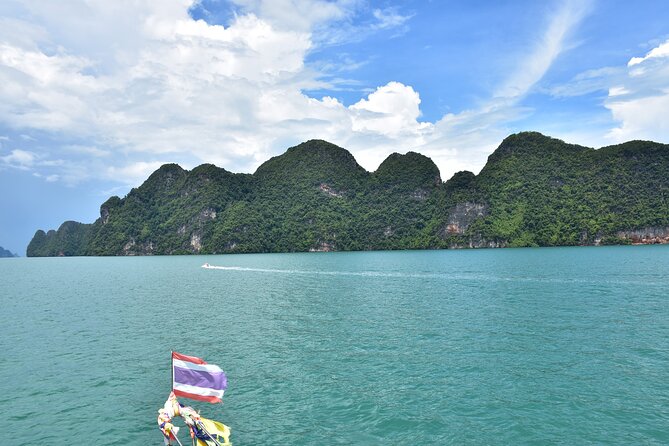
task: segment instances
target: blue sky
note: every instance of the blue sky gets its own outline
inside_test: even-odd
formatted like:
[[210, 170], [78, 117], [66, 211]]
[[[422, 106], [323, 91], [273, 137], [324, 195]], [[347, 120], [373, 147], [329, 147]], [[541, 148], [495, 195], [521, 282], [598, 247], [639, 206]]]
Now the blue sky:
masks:
[[253, 172], [261, 162], [304, 140], [321, 137], [349, 149], [364, 167], [372, 171], [392, 152], [418, 151], [434, 159], [446, 180], [457, 170], [480, 171], [492, 150], [510, 133], [533, 129], [570, 142], [599, 147], [634, 139], [648, 139], [669, 143], [669, 122], [664, 116], [669, 108], [669, 2], [601, 0], [491, 1], [240, 0], [89, 1], [5, 0], [0, 9], [0, 245], [22, 255], [36, 229], [55, 229], [65, 220], [92, 222], [98, 217], [99, 205], [111, 195], [123, 196], [163, 163], [176, 162], [189, 169], [207, 161], [236, 172]]

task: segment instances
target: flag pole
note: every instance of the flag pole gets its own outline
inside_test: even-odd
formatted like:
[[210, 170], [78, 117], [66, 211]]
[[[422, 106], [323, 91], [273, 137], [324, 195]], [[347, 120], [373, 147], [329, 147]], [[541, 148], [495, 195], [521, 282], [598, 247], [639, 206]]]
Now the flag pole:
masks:
[[183, 445], [177, 437], [175, 433], [174, 436], [173, 434], [175, 440], [176, 440], [179, 445], [179, 446], [183, 446]]
[[171, 365], [171, 384], [170, 382], [171, 393], [174, 389], [173, 390], [174, 379], [174, 373], [173, 354], [173, 350], [170, 351]]
[[199, 425], [199, 426], [210, 439], [214, 441], [217, 446], [223, 446], [219, 441], [210, 434], [202, 422], [200, 420]]

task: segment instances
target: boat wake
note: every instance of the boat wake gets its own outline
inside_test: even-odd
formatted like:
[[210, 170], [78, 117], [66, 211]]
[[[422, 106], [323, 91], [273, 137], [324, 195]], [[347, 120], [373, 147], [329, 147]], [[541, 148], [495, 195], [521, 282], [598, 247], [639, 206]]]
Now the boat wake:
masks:
[[231, 271], [254, 272], [264, 273], [287, 274], [317, 275], [340, 276], [352, 276], [375, 277], [433, 277], [435, 278], [443, 276], [440, 274], [411, 274], [387, 272], [363, 271], [358, 272], [350, 271], [321, 271], [289, 269], [278, 269], [256, 268], [233, 266], [217, 266], [206, 263], [201, 267], [208, 269]]
[[[402, 279], [406, 278], [433, 279], [453, 281], [502, 282], [531, 282], [560, 284], [565, 283], [580, 283], [584, 284], [601, 283], [601, 279], [566, 278], [552, 277], [495, 276], [486, 274], [472, 273], [428, 272], [422, 273], [383, 272], [377, 271], [325, 271], [290, 269], [281, 269], [228, 266], [217, 266], [206, 263], [201, 267], [206, 269], [227, 271], [295, 275], [345, 276], [363, 277], [396, 278]], [[611, 279], [606, 281], [607, 284], [623, 285], [650, 284], [636, 280]]]

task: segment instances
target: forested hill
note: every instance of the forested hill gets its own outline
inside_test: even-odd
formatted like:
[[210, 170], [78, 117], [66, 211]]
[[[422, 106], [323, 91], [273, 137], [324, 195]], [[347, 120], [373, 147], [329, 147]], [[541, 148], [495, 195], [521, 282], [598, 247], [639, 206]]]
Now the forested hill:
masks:
[[12, 253], [11, 251], [7, 250], [0, 246], [0, 258], [15, 257], [17, 257], [16, 254]]
[[571, 144], [536, 133], [528, 132], [508, 136], [491, 156], [479, 175], [462, 171], [443, 183], [438, 168], [430, 159], [417, 153], [391, 154], [374, 173], [365, 171], [348, 151], [324, 141], [312, 140], [291, 148], [261, 165], [254, 174], [236, 174], [206, 163], [188, 172], [175, 164], [164, 165], [124, 198], [112, 197], [101, 205], [100, 218], [90, 225], [67, 221], [56, 231], [37, 231], [27, 250], [28, 256], [127, 255], [397, 249], [580, 245], [669, 242], [669, 145], [643, 141], [633, 141], [596, 150]]

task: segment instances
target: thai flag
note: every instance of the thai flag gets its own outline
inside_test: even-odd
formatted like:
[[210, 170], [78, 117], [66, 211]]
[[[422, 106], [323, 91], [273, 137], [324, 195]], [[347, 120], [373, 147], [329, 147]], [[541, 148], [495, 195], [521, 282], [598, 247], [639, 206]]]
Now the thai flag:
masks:
[[227, 387], [227, 379], [225, 373], [218, 366], [211, 364], [207, 364], [203, 359], [191, 356], [184, 355], [176, 352], [172, 352], [172, 363], [173, 391], [176, 396], [214, 403], [222, 402], [224, 391]]

